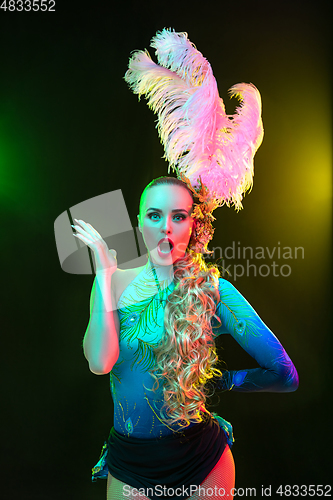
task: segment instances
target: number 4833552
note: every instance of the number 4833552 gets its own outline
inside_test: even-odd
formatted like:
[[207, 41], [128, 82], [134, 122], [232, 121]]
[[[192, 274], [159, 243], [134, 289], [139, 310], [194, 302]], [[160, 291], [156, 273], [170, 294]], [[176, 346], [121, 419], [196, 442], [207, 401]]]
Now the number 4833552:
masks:
[[18, 11], [16, 12], [25, 11], [44, 11], [42, 12], [51, 11], [55, 11], [55, 0], [5, 0], [0, 4], [0, 9], [7, 11]]

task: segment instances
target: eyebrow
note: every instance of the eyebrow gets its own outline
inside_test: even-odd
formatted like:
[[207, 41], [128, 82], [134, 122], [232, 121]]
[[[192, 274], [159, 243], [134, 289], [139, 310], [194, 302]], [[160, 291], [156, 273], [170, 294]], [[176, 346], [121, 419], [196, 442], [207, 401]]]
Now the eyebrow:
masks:
[[[190, 212], [183, 208], [179, 208], [181, 209], [175, 209], [171, 210], [172, 213], [179, 212], [184, 212], [188, 214]], [[162, 210], [161, 210], [157, 208], [149, 207], [146, 212], [148, 212], [150, 210], [156, 211], [157, 212], [162, 213]]]

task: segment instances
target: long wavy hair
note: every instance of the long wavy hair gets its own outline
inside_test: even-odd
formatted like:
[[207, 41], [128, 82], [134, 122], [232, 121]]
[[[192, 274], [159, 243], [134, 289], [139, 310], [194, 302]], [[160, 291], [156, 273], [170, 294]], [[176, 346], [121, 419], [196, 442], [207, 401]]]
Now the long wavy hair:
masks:
[[[193, 240], [191, 240], [184, 257], [174, 263], [174, 276], [175, 288], [168, 298], [164, 317], [165, 335], [160, 344], [154, 350], [156, 365], [150, 372], [155, 380], [153, 390], [157, 390], [160, 384], [163, 389], [164, 403], [160, 411], [161, 419], [168, 425], [177, 424], [184, 427], [188, 426], [191, 422], [201, 422], [204, 408], [208, 394], [205, 386], [207, 381], [215, 376], [222, 376], [221, 372], [215, 366], [218, 360], [212, 330], [211, 321], [215, 314], [217, 304], [219, 299], [218, 280], [220, 273], [217, 267], [204, 261], [203, 256], [192, 249]], [[191, 192], [183, 182], [176, 178], [164, 176], [153, 180], [143, 191], [140, 201], [140, 213], [145, 192], [152, 187], [164, 184], [184, 186], [193, 197]]]

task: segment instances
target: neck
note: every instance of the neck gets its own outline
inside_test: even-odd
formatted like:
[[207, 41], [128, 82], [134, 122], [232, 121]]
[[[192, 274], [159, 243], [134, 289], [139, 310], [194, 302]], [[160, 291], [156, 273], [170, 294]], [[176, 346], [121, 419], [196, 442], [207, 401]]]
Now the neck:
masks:
[[174, 267], [173, 265], [169, 265], [163, 266], [155, 263], [148, 259], [147, 266], [147, 271], [149, 272], [153, 272], [155, 271], [154, 275], [155, 274], [157, 278], [160, 283], [165, 282], [167, 287], [173, 280], [173, 273]]

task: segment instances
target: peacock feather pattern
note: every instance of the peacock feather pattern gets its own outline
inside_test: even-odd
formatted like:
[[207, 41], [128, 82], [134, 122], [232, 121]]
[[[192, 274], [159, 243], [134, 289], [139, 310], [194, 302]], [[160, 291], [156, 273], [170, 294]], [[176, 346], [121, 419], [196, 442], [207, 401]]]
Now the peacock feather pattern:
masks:
[[131, 368], [133, 369], [134, 364], [141, 365], [141, 369], [146, 371], [151, 370], [154, 366], [155, 359], [153, 349], [158, 346], [158, 342], [154, 343], [145, 341], [138, 338], [138, 347], [135, 351]]
[[257, 320], [256, 315], [251, 307], [242, 295], [235, 293], [235, 289], [225, 286], [221, 287], [220, 300], [217, 306], [217, 310], [216, 314], [221, 318], [223, 318], [223, 327], [228, 331], [234, 331], [238, 338], [242, 337], [242, 343], [245, 347], [248, 343], [248, 337], [251, 336], [260, 337], [265, 329]]
[[[132, 283], [132, 292], [127, 293], [126, 298], [122, 297], [121, 305], [118, 309], [120, 318], [120, 342], [125, 343], [128, 349], [133, 351], [131, 358], [131, 371], [135, 367], [139, 367], [143, 371], [147, 371], [153, 368], [154, 364], [154, 350], [158, 345], [163, 328], [164, 320], [164, 310], [167, 298], [171, 290], [171, 284], [152, 296], [152, 288], [146, 286], [146, 282], [140, 282]], [[111, 372], [117, 374], [118, 361]], [[136, 297], [142, 298], [144, 300], [137, 301]], [[119, 382], [121, 377], [118, 377]]]

